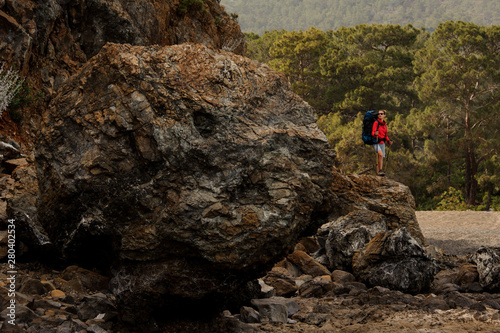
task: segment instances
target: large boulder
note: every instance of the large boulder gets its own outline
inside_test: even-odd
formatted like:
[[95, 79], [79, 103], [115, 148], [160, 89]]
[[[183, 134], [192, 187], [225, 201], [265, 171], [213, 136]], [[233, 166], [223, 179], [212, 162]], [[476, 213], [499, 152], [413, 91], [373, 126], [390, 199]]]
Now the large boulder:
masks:
[[378, 234], [360, 250], [353, 255], [353, 267], [354, 275], [369, 286], [380, 286], [408, 293], [419, 293], [428, 289], [433, 281], [435, 275], [439, 272], [440, 268], [436, 260], [432, 258], [426, 253], [424, 248], [412, 236], [406, 227], [401, 229], [382, 232]]
[[329, 191], [334, 154], [323, 133], [317, 128], [312, 108], [292, 92], [285, 78], [265, 65], [228, 52], [217, 52], [202, 45], [187, 44], [169, 47], [148, 47], [108, 44], [58, 94], [45, 118], [36, 157], [40, 190], [38, 216], [52, 242], [66, 258], [78, 260], [84, 265], [114, 265], [112, 284], [115, 294], [124, 302], [145, 309], [169, 299], [163, 295], [194, 299], [232, 292], [248, 280], [261, 276], [270, 265], [287, 253], [308, 225], [321, 225], [330, 208]]
[[334, 203], [334, 208], [331, 213], [330, 221], [334, 221], [338, 218], [359, 210], [367, 210], [378, 213], [383, 215], [386, 222], [388, 230], [395, 230], [406, 227], [414, 239], [421, 245], [425, 245], [425, 240], [417, 220], [415, 212], [415, 201], [408, 186], [385, 177], [376, 177], [365, 175], [347, 175], [340, 172], [335, 172], [331, 189], [335, 196]]
[[328, 217], [330, 221], [317, 230], [316, 237], [321, 249], [314, 254], [314, 258], [325, 264], [332, 270], [338, 269], [352, 271], [352, 259], [355, 252], [361, 249], [379, 233], [389, 231], [395, 231], [405, 227], [416, 242], [421, 246], [425, 246], [425, 240], [419, 226], [415, 213], [415, 202], [410, 190], [407, 186], [387, 178], [361, 175], [344, 174], [340, 172], [334, 172], [331, 189], [334, 205]]

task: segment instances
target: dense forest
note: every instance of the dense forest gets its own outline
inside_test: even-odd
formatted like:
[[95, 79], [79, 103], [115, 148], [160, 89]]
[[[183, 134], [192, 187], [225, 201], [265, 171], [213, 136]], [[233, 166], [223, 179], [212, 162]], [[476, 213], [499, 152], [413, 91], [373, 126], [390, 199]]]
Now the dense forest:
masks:
[[417, 201], [418, 209], [500, 209], [500, 92], [500, 26], [483, 26], [461, 21], [449, 21], [439, 24], [433, 33], [409, 25], [365, 24], [325, 31], [314, 28], [296, 31], [276, 30], [265, 32], [262, 36], [252, 33], [247, 34], [248, 56], [265, 63], [286, 75], [295, 91], [317, 110], [318, 124], [335, 147], [338, 155], [338, 167], [343, 171], [355, 173], [374, 172], [375, 155], [371, 147], [363, 144], [361, 138], [362, 117], [367, 110], [388, 109], [389, 135], [395, 144], [388, 149], [385, 168], [389, 176], [409, 186]]
[[472, 22], [479, 25], [488, 26], [495, 24], [500, 24], [500, 1], [496, 0], [362, 0], [355, 1], [349, 0], [260, 0], [222, 0], [221, 4], [225, 6], [227, 12], [237, 14], [240, 26], [244, 32], [253, 32], [259, 34], [274, 30], [306, 30], [313, 26], [324, 31], [332, 29], [337, 29], [343, 26], [350, 27], [365, 23], [412, 25], [419, 28], [424, 27], [432, 32], [441, 21], [458, 20]]

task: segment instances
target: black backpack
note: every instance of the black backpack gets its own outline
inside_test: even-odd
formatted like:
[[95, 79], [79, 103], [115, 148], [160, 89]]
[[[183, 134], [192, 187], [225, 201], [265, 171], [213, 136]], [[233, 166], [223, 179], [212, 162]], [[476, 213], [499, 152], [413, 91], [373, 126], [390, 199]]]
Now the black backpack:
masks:
[[[372, 136], [372, 133], [373, 123], [377, 120], [378, 116], [378, 111], [374, 111], [372, 110], [366, 112], [363, 121], [362, 139], [365, 144], [370, 145], [376, 144], [378, 143], [378, 139]], [[380, 124], [378, 122], [377, 131]]]

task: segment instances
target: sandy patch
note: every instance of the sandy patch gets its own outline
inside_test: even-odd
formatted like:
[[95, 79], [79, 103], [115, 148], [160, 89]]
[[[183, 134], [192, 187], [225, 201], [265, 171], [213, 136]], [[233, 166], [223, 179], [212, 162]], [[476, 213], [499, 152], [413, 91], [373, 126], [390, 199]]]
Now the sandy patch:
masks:
[[500, 247], [500, 212], [455, 211], [417, 211], [416, 214], [421, 229], [428, 244], [437, 246], [450, 255], [464, 255], [472, 253], [481, 246], [496, 247]]

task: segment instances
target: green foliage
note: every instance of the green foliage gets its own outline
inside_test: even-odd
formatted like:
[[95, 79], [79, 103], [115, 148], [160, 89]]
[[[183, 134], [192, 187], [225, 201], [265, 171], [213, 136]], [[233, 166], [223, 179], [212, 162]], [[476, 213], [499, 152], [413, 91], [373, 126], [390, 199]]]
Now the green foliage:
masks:
[[274, 30], [272, 31], [266, 31], [260, 38], [258, 34], [250, 33], [245, 34], [247, 39], [247, 57], [251, 58], [263, 63], [269, 64], [273, 57], [270, 55], [269, 50], [278, 39], [283, 35], [288, 32], [284, 30], [278, 31]]
[[483, 198], [482, 202], [477, 208], [477, 210], [485, 210], [487, 211], [491, 210], [496, 211], [500, 211], [500, 195], [496, 196], [490, 196], [486, 193]]
[[443, 192], [437, 199], [438, 201], [435, 206], [435, 210], [442, 211], [458, 211], [473, 210], [480, 211], [489, 210], [500, 211], [500, 196], [494, 196], [490, 197], [486, 193], [482, 199], [482, 204], [475, 206], [471, 206], [466, 204], [463, 193], [457, 189], [450, 187], [447, 191]]
[[204, 4], [204, 0], [181, 0], [181, 1], [177, 9], [178, 12], [183, 15], [187, 13], [189, 9], [190, 10], [198, 10], [202, 8]]
[[243, 31], [261, 34], [268, 31], [285, 29], [291, 31], [306, 30], [313, 26], [324, 31], [363, 24], [397, 24], [402, 25], [411, 24], [416, 27], [425, 27], [432, 31], [442, 22], [452, 20], [459, 20], [473, 22], [479, 25], [489, 26], [495, 24], [500, 24], [500, 1], [492, 0], [421, 0], [417, 1], [389, 0], [328, 0], [282, 0], [278, 1], [260, 0], [222, 0], [221, 2], [229, 12], [235, 12], [239, 14], [239, 21]]
[[439, 199], [441, 199], [437, 205], [436, 210], [441, 211], [463, 211], [469, 209], [464, 200], [463, 194], [458, 190], [452, 187], [451, 187], [441, 195]]
[[334, 146], [337, 153], [337, 158], [336, 162], [338, 167], [347, 172], [354, 173], [359, 173], [374, 167], [375, 159], [375, 155], [371, 147], [364, 145], [361, 138], [361, 130], [363, 117], [364, 115], [360, 113], [354, 120], [350, 122], [346, 121], [340, 113], [329, 113], [331, 114], [321, 116], [317, 122], [319, 127], [327, 136], [329, 142]]
[[495, 209], [495, 203], [500, 192], [499, 145], [500, 118], [498, 112], [500, 103], [500, 26], [482, 27], [467, 22], [444, 22], [431, 34], [409, 26], [385, 25], [364, 25], [324, 32], [314, 28], [304, 31], [273, 31], [264, 33], [262, 37], [255, 34], [247, 34], [249, 56], [270, 65], [286, 74], [294, 90], [317, 110], [319, 117], [317, 122], [337, 152], [337, 166], [345, 172], [354, 173], [366, 172], [374, 169], [375, 157], [372, 148], [361, 143], [361, 118], [368, 109], [388, 109], [389, 135], [395, 144], [388, 149], [384, 167], [392, 178], [409, 186], [415, 198], [419, 209], [432, 209], [453, 206], [447, 202], [459, 195], [453, 192], [448, 188], [460, 189], [467, 209]]
[[500, 212], [500, 196], [493, 195], [496, 193], [500, 194], [500, 154], [494, 154], [485, 160], [483, 164], [478, 177], [477, 178], [480, 187], [484, 189], [484, 194], [481, 205], [483, 210], [487, 210], [492, 209]]
[[42, 96], [41, 92], [37, 92], [37, 91], [33, 89], [29, 83], [25, 81], [23, 81], [13, 98], [10, 107], [11, 111], [17, 111], [24, 107], [31, 106], [37, 103], [41, 100]]
[[12, 99], [9, 107], [10, 111], [10, 116], [13, 121], [19, 123], [23, 120], [23, 115], [20, 111], [22, 108], [32, 106], [37, 104], [41, 100], [42, 96], [41, 92], [37, 92], [31, 87], [27, 81], [23, 81], [20, 85]]
[[444, 136], [440, 138], [444, 142], [453, 142], [458, 145], [457, 150], [461, 156], [451, 153], [448, 157], [448, 162], [459, 158], [464, 164], [464, 191], [466, 204], [475, 205], [478, 192], [477, 179], [481, 164], [497, 147], [489, 147], [494, 139], [500, 125], [499, 117], [491, 117], [500, 102], [500, 56], [498, 51], [500, 47], [500, 26], [484, 27], [470, 23], [449, 21], [439, 25], [425, 45], [416, 55], [414, 64], [416, 72], [420, 74], [415, 83], [420, 99], [441, 116], [436, 125], [441, 127]]
[[230, 13], [230, 15], [229, 15], [231, 19], [237, 22], [238, 20], [239, 15], [235, 13]]
[[332, 108], [334, 112], [340, 111], [351, 116], [363, 111], [375, 109], [389, 109], [399, 112], [408, 112], [417, 99], [412, 83], [416, 76], [413, 70], [412, 62], [414, 58], [414, 54], [420, 41], [419, 36], [422, 32], [409, 25], [403, 27], [396, 25], [369, 25], [363, 24], [352, 28], [343, 27], [330, 34], [331, 42], [327, 51], [321, 58], [320, 64], [322, 74], [330, 79], [331, 84], [327, 94], [332, 99]]
[[314, 107], [318, 109], [329, 108], [324, 102], [323, 96], [326, 88], [326, 82], [322, 81], [323, 77], [320, 72], [319, 59], [325, 52], [328, 42], [325, 33], [313, 27], [305, 31], [298, 31], [287, 32], [279, 36], [274, 42], [269, 49], [269, 54], [272, 58], [268, 63], [273, 68], [284, 73], [288, 78], [295, 92], [307, 101]]

